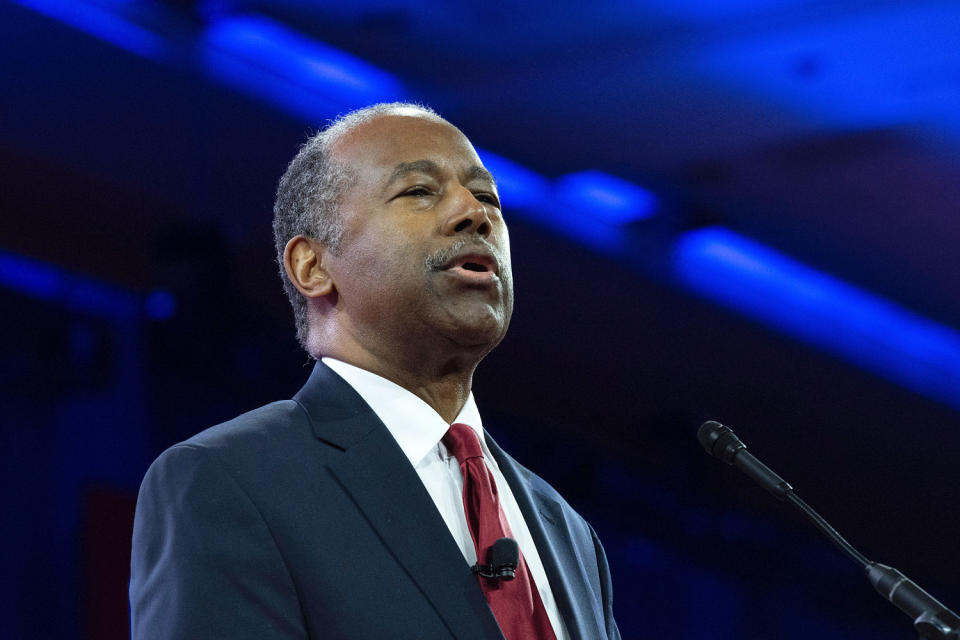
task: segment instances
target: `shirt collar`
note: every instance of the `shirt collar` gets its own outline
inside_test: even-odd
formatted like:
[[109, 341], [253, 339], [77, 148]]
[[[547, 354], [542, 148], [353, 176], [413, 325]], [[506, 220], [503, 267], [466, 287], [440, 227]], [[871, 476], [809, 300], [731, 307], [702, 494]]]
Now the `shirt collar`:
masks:
[[[330, 357], [323, 357], [322, 361], [349, 384], [373, 410], [391, 433], [412, 465], [416, 467], [438, 444], [450, 425], [429, 405], [410, 391], [383, 377], [355, 366]], [[492, 459], [486, 445], [480, 415], [471, 392], [454, 422], [467, 424], [477, 432], [486, 458]], [[445, 447], [439, 450], [446, 456]]]

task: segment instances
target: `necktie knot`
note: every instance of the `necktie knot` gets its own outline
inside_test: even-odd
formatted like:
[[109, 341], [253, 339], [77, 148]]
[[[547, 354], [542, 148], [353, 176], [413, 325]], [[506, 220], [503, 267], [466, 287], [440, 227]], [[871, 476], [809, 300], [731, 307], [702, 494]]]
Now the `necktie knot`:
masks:
[[456, 423], [451, 426], [443, 437], [442, 441], [449, 452], [457, 459], [460, 464], [463, 464], [465, 460], [472, 458], [483, 457], [482, 448], [478, 437], [474, 429], [468, 425], [460, 423]]

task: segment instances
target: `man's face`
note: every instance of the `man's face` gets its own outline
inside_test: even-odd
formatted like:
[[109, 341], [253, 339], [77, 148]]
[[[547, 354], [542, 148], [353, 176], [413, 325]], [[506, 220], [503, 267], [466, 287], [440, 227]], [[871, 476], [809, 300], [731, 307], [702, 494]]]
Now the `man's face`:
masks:
[[357, 127], [335, 143], [332, 151], [336, 159], [349, 167], [355, 178], [344, 194], [340, 209], [344, 225], [343, 239], [335, 255], [328, 256], [326, 264], [336, 289], [338, 312], [348, 314], [343, 329], [353, 333], [348, 337], [371, 351], [428, 350], [452, 344], [483, 356], [504, 337], [514, 305], [508, 233], [501, 214], [497, 188], [467, 138], [452, 125], [416, 115], [387, 115]]

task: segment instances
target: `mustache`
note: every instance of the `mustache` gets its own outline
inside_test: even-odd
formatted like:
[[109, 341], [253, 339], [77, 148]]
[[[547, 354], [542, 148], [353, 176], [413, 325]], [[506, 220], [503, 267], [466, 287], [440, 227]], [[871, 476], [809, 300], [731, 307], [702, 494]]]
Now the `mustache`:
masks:
[[504, 263], [502, 253], [492, 244], [484, 238], [461, 238], [448, 247], [434, 252], [428, 255], [425, 259], [425, 265], [428, 270], [433, 271], [438, 271], [443, 270], [448, 263], [457, 255], [466, 248], [480, 250], [490, 253], [494, 257], [498, 265], [502, 268]]

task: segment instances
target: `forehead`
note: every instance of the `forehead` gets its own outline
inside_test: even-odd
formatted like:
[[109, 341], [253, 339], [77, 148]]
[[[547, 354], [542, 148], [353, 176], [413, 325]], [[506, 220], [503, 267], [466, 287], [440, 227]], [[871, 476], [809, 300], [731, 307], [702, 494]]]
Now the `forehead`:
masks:
[[332, 146], [332, 153], [337, 159], [353, 169], [361, 181], [381, 179], [391, 174], [398, 165], [426, 160], [434, 163], [443, 169], [461, 173], [482, 164], [468, 139], [457, 129], [448, 123], [421, 115], [391, 115], [380, 116], [360, 125], [341, 136]]

